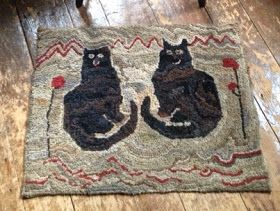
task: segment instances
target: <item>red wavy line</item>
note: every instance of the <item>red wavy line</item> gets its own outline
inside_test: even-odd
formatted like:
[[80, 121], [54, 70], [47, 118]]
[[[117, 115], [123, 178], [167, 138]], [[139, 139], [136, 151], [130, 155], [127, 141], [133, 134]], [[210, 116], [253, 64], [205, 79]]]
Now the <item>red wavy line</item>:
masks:
[[47, 159], [49, 160], [44, 161], [44, 164], [48, 162], [55, 163], [59, 165], [63, 168], [64, 172], [67, 172], [73, 176], [75, 176], [82, 179], [88, 180], [93, 182], [102, 180], [103, 177], [113, 173], [115, 174], [119, 173], [113, 168], [109, 169], [106, 169], [100, 172], [95, 174], [98, 178], [97, 180], [94, 179], [86, 173], [83, 169], [73, 170], [68, 167], [59, 157], [55, 157], [51, 158]]
[[199, 167], [198, 169], [195, 165], [193, 166], [189, 169], [180, 168], [176, 168], [172, 167], [168, 169], [170, 172], [175, 173], [179, 171], [187, 173], [189, 173], [195, 170], [199, 170]]
[[163, 47], [159, 40], [157, 39], [159, 38], [154, 37], [154, 36], [147, 41], [147, 42], [146, 44], [140, 36], [136, 36], [130, 44], [131, 45], [125, 45], [125, 41], [120, 39], [120, 38], [115, 41], [115, 42], [109, 47], [114, 48], [118, 42], [119, 43], [126, 49], [128, 49], [132, 48], [137, 41], [140, 41], [142, 45], [146, 47], [146, 48], [150, 48], [153, 41], [157, 41], [156, 42], [159, 47]]
[[88, 182], [80, 185], [75, 182], [71, 181], [67, 178], [61, 175], [56, 173], [57, 172], [53, 172], [53, 174], [54, 178], [58, 180], [59, 181], [67, 183], [71, 186], [75, 187], [80, 186], [80, 188], [84, 189], [85, 188], [89, 185], [90, 185], [94, 182]]
[[52, 49], [52, 48], [56, 49], [60, 46], [63, 50], [66, 50], [69, 46], [69, 45], [73, 44], [77, 44], [80, 48], [83, 48], [83, 46], [80, 42], [73, 38], [68, 41], [69, 42], [64, 43], [61, 41], [59, 41], [48, 47], [46, 51], [38, 57], [37, 56], [36, 61], [38, 61], [42, 59], [43, 57], [47, 56], [47, 55]]
[[199, 42], [204, 45], [208, 45], [210, 40], [212, 39], [215, 42], [219, 44], [223, 44], [221, 43], [225, 42], [226, 39], [233, 44], [236, 44], [234, 40], [231, 39], [228, 35], [224, 35], [222, 39], [220, 40], [217, 38], [213, 36], [215, 35], [210, 34], [212, 35], [209, 35], [207, 39], [204, 41], [200, 38], [197, 36], [195, 36], [194, 40], [188, 45], [192, 46], [194, 45], [198, 42]]
[[86, 174], [86, 173], [83, 169], [73, 170], [66, 165], [59, 157], [54, 157], [50, 158], [43, 162], [43, 164], [45, 164], [49, 162], [50, 163], [56, 163], [63, 167], [64, 171], [68, 172], [69, 173], [74, 176], [75, 175], [79, 174], [81, 173]]
[[162, 184], [166, 183], [172, 180], [173, 180], [180, 183], [182, 182], [182, 180], [174, 177], [170, 177], [166, 178], [163, 179], [153, 175], [146, 175], [146, 178], [151, 179], [153, 179], [153, 181], [156, 181]]
[[97, 181], [101, 181], [103, 177], [104, 177], [113, 173], [117, 174], [117, 171], [115, 169], [111, 169], [109, 170], [104, 170], [101, 172], [96, 174], [99, 178], [96, 180], [91, 177], [87, 175], [80, 175], [82, 179], [90, 180], [90, 182], [87, 182], [80, 185], [73, 181], [71, 181], [66, 177], [62, 175], [55, 172], [53, 172], [53, 177], [59, 181], [67, 183], [71, 186], [75, 187], [80, 186], [80, 188], [85, 188], [90, 185]]
[[[137, 41], [140, 41], [143, 46], [150, 49], [152, 42], [156, 41], [156, 42], [159, 47], [163, 47], [163, 46], [159, 40], [155, 37], [150, 38], [145, 44], [145, 42], [140, 36], [136, 36], [136, 38], [132, 40], [132, 41], [129, 45], [125, 44], [125, 41], [119, 38], [111, 45], [111, 48], [115, 48], [117, 43], [120, 43], [125, 49], [129, 49], [132, 48]], [[228, 35], [224, 35], [221, 40], [212, 35], [213, 34], [209, 35], [205, 41], [204, 40], [197, 36], [194, 37], [193, 41], [188, 45], [193, 46], [198, 42], [199, 42], [203, 45], [208, 45], [210, 40], [212, 40], [217, 43], [220, 44], [221, 44], [227, 40], [233, 44], [236, 44], [234, 40], [229, 37]]]
[[210, 168], [208, 167], [201, 169], [194, 165], [190, 169], [178, 168], [180, 169], [173, 168], [169, 168], [168, 170], [173, 173], [175, 173], [179, 171], [187, 173], [189, 173], [196, 170], [200, 170], [199, 175], [203, 177], [208, 177], [212, 175], [212, 173], [217, 173], [223, 176], [238, 176], [242, 174], [244, 172], [241, 170], [236, 171], [238, 172], [230, 172], [222, 171], [221, 169], [215, 168]]
[[120, 163], [116, 157], [112, 156], [106, 160], [108, 161], [106, 162], [113, 162], [117, 164], [122, 170], [126, 172], [131, 176], [139, 176], [143, 174], [143, 172], [136, 169], [132, 171], [129, 171], [129, 170], [124, 164]]
[[254, 181], [268, 179], [268, 177], [266, 176], [251, 176], [253, 177], [244, 178], [246, 179], [236, 182], [227, 182], [223, 180], [222, 179], [222, 184], [226, 186], [236, 187], [248, 184]]
[[114, 169], [113, 168], [108, 170], [104, 170], [101, 172], [96, 174], [96, 176], [100, 177], [98, 179], [99, 182], [104, 176], [106, 176], [112, 174], [118, 174], [118, 172]]
[[233, 177], [235, 176], [239, 176], [244, 172], [241, 170], [239, 170], [235, 172], [229, 172], [221, 171], [220, 169], [214, 168], [208, 168], [204, 169], [199, 172], [200, 176], [204, 177], [208, 177], [212, 175], [212, 173], [217, 173], [224, 176], [229, 176]]
[[[78, 49], [73, 45], [75, 44], [80, 48], [84, 48], [82, 47], [84, 46], [74, 39], [72, 39], [65, 43], [65, 44], [60, 41], [59, 41], [48, 48], [43, 54], [36, 58], [36, 63], [35, 67], [37, 68], [38, 67], [44, 62], [50, 58], [56, 53], [58, 53], [63, 57], [64, 57], [68, 54], [71, 49], [76, 53], [79, 55], [82, 55], [82, 53], [78, 51]], [[50, 50], [52, 52], [49, 54]], [[62, 48], [62, 51], [59, 49]]]
[[[52, 157], [45, 161], [44, 160], [44, 164], [48, 162], [55, 163], [63, 168], [64, 172], [67, 172], [73, 176], [90, 181], [90, 183], [83, 184], [83, 189], [88, 185], [100, 180], [104, 177], [111, 174], [118, 174], [117, 170], [113, 168], [104, 170], [100, 172], [95, 174], [99, 179], [94, 179], [90, 176], [82, 169], [73, 170], [66, 165], [59, 157]], [[195, 170], [200, 170], [199, 175], [203, 177], [208, 177], [212, 175], [212, 173], [217, 173], [224, 176], [238, 176], [242, 174], [242, 170], [235, 172], [226, 172], [221, 170], [217, 168], [212, 168], [206, 167], [208, 168], [201, 169], [194, 165], [189, 169], [185, 169], [181, 168], [177, 169], [173, 167], [169, 168], [168, 170], [173, 173], [180, 171], [188, 173]], [[218, 155], [213, 156], [216, 162], [230, 164], [234, 162], [236, 158], [251, 157], [260, 154], [260, 150], [253, 150], [246, 152], [234, 152], [229, 160], [224, 160]], [[131, 176], [139, 176], [144, 173], [135, 169], [131, 172], [124, 164], [120, 163], [118, 159], [114, 156], [112, 156], [107, 159], [107, 162], [114, 162], [119, 166], [121, 170], [125, 172]], [[170, 177], [162, 179], [162, 178], [152, 175], [146, 174], [146, 178], [151, 179], [155, 181], [163, 184], [169, 182], [170, 180], [174, 180], [178, 182], [182, 182], [182, 180], [178, 178], [174, 177]], [[27, 184], [33, 184], [44, 185], [48, 178], [42, 180], [31, 180], [27, 181]], [[59, 178], [56, 174], [56, 179], [66, 182], [65, 179]], [[68, 183], [73, 186], [77, 186], [77, 184], [72, 184]]]
[[82, 55], [82, 53], [77, 50], [74, 46], [69, 46], [71, 47], [64, 52], [61, 52], [59, 48], [55, 49], [50, 55], [46, 56], [41, 60], [37, 62], [35, 66], [36, 68], [38, 67], [44, 62], [53, 56], [56, 52], [60, 54], [63, 58], [64, 57], [68, 54], [71, 49], [79, 55]]
[[45, 178], [35, 179], [25, 180], [25, 183], [28, 184], [29, 184], [44, 185], [45, 185], [45, 184], [48, 180], [50, 178], [47, 177]]
[[55, 172], [53, 172], [54, 178], [58, 180], [63, 182], [67, 182], [69, 180], [67, 178], [63, 176], [58, 174]]
[[213, 155], [212, 159], [216, 162], [223, 165], [230, 165], [234, 163], [237, 158], [248, 158], [256, 156], [261, 155], [261, 150], [259, 149], [255, 150], [254, 150], [242, 152], [236, 152], [232, 153], [229, 159], [227, 160], [224, 159], [217, 154]]

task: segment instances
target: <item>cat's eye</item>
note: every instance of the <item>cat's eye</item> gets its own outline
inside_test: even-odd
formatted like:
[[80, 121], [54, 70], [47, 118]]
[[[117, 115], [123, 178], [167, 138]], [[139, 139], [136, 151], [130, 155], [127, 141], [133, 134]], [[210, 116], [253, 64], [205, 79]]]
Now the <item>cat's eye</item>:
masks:
[[168, 55], [172, 55], [174, 53], [170, 50], [166, 50], [166, 54]]
[[89, 54], [88, 57], [90, 59], [92, 59], [96, 56], [93, 54]]
[[182, 51], [184, 50], [178, 49], [176, 50], [175, 51], [176, 55], [181, 55], [185, 52]]
[[103, 58], [104, 56], [104, 55], [100, 53], [96, 56], [99, 58]]

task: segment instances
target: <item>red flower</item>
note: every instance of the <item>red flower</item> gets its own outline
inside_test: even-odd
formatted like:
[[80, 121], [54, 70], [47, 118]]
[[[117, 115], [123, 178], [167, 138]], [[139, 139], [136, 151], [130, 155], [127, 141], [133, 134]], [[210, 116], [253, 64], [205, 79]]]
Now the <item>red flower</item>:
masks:
[[58, 89], [64, 86], [65, 81], [63, 76], [57, 76], [53, 78], [51, 84], [51, 86], [55, 88], [56, 89]]
[[235, 91], [235, 89], [239, 86], [234, 82], [232, 82], [228, 84], [228, 89], [231, 91]]
[[234, 69], [235, 70], [239, 68], [239, 65], [235, 59], [231, 58], [224, 58], [223, 61], [223, 67], [230, 67]]

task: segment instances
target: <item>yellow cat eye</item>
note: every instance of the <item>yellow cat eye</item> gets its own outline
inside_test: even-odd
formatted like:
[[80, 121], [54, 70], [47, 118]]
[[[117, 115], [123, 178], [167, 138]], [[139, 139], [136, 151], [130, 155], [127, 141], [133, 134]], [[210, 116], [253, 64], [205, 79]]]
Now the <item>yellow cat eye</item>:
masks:
[[97, 55], [98, 58], [103, 58], [104, 56], [104, 55], [100, 53], [100, 54]]
[[175, 51], [176, 55], [181, 55], [185, 52], [182, 51], [184, 50], [178, 49], [176, 50]]
[[92, 59], [96, 56], [94, 54], [90, 54], [89, 53], [88, 58]]
[[168, 55], [172, 55], [174, 53], [170, 50], [166, 50], [166, 54]]

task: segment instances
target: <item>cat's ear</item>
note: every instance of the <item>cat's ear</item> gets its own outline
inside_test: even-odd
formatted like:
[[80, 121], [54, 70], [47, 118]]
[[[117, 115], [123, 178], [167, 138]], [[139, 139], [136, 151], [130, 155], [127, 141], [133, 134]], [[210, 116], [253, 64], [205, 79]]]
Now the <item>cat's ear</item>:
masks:
[[104, 46], [106, 47], [103, 47], [99, 50], [105, 54], [110, 55], [110, 51], [108, 47], [109, 46]]
[[163, 37], [163, 44], [164, 48], [169, 48], [170, 46], [170, 45]]
[[88, 54], [88, 50], [89, 51], [86, 47], [84, 50], [84, 55]]
[[186, 48], [187, 48], [187, 47], [189, 44], [187, 40], [185, 39], [183, 39], [181, 45], [182, 46]]

